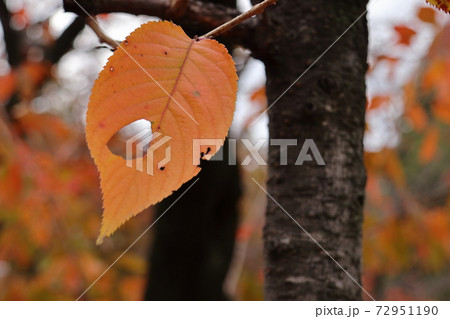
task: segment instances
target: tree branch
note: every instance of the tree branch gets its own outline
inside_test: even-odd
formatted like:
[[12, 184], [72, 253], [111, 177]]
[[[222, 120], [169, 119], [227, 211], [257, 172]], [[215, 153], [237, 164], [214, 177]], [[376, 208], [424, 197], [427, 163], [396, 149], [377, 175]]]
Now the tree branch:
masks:
[[277, 0], [265, 0], [259, 3], [254, 6], [249, 10], [232, 19], [204, 35], [203, 34], [202, 38], [211, 38], [216, 37], [221, 34], [228, 31], [238, 25], [256, 15], [263, 13], [266, 8], [276, 4]]
[[[45, 60], [50, 62], [53, 65], [57, 63], [65, 53], [67, 53], [73, 46], [73, 42], [79, 33], [85, 27], [84, 18], [77, 17], [64, 31], [51, 47], [45, 48]], [[15, 121], [13, 110], [15, 106], [22, 100], [19, 91], [20, 89], [17, 87], [15, 92], [12, 95], [4, 107], [9, 120], [11, 121]], [[9, 46], [10, 43], [5, 40], [8, 54], [12, 54], [12, 57], [18, 60], [13, 60], [14, 63], [11, 62], [11, 58], [9, 58], [11, 67], [17, 68], [23, 62], [21, 56], [12, 52], [14, 52]], [[46, 78], [34, 89], [39, 90], [48, 78]], [[13, 39], [18, 42], [23, 38], [21, 36]], [[1, 10], [1, 3], [0, 5], [0, 12]]]
[[189, 0], [170, 0], [170, 3], [169, 10], [172, 16], [178, 18], [182, 17], [185, 12], [187, 7], [189, 3]]
[[4, 0], [0, 0], [0, 18], [3, 30], [5, 45], [8, 58], [9, 65], [13, 68], [17, 66], [21, 63], [23, 57], [22, 56], [20, 50], [20, 43], [19, 38], [20, 40], [19, 32], [12, 29], [10, 25], [11, 15], [7, 8]]
[[69, 51], [73, 47], [73, 42], [78, 35], [83, 29], [85, 25], [85, 20], [81, 17], [77, 17], [64, 31], [55, 42], [53, 46], [47, 50], [46, 59], [53, 64], [57, 63], [63, 55]]
[[[177, 17], [170, 8], [171, 4], [171, 0], [98, 0], [64, 0], [64, 7], [66, 11], [76, 13], [82, 16], [86, 16], [86, 12], [92, 15], [106, 13], [123, 12], [138, 15], [143, 15], [156, 16], [162, 19], [171, 20], [182, 26], [190, 36], [204, 34], [222, 25], [240, 15], [240, 12], [236, 9], [217, 4], [192, 0], [187, 3], [184, 13], [181, 17]], [[253, 35], [256, 31], [258, 23], [257, 19], [251, 19], [243, 22], [227, 32], [220, 37], [220, 41], [226, 44], [231, 43], [241, 45], [251, 49], [256, 45]]]

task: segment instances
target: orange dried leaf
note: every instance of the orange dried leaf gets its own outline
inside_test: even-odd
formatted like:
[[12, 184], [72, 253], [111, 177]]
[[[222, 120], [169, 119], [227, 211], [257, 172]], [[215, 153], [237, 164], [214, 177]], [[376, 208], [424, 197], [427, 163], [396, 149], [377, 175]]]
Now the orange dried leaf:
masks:
[[[206, 39], [197, 40], [189, 38], [178, 25], [166, 21], [146, 23], [132, 33], [109, 59], [94, 86], [88, 107], [87, 116], [86, 135], [89, 148], [100, 173], [103, 196], [103, 220], [98, 242], [111, 234], [126, 221], [147, 207], [160, 201], [171, 194], [200, 171], [197, 160], [206, 152], [206, 147], [193, 151], [193, 139], [215, 139], [224, 140], [232, 121], [235, 104], [237, 85], [237, 77], [233, 62], [225, 47], [214, 40]], [[143, 156], [127, 160], [112, 153], [107, 146], [108, 141], [122, 128], [140, 119], [144, 119], [151, 122], [153, 137], [150, 147]], [[212, 155], [218, 150], [213, 147], [207, 155]], [[170, 160], [161, 166], [160, 162], [168, 159], [170, 153]], [[135, 134], [136, 142], [140, 142]]]
[[427, 2], [436, 7], [442, 10], [447, 13], [449, 13], [450, 11], [450, 1], [448, 0], [426, 0]]

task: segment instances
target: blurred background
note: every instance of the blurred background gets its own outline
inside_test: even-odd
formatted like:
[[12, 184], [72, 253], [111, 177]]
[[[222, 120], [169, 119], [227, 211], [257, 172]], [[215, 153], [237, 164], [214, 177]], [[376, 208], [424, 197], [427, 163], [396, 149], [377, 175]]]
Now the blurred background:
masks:
[[[0, 15], [3, 27], [0, 34], [0, 300], [75, 300], [153, 221], [153, 208], [148, 209], [127, 223], [101, 246], [94, 245], [100, 226], [102, 207], [97, 171], [87, 149], [84, 136], [85, 111], [92, 85], [111, 52], [75, 14], [64, 12], [60, 0], [0, 0]], [[450, 296], [450, 16], [434, 9], [422, 0], [399, 1], [371, 0], [368, 14], [370, 35], [366, 137], [365, 141], [368, 176], [363, 245], [363, 285], [378, 300], [447, 300]], [[231, 262], [224, 284], [224, 291], [230, 300], [261, 300], [263, 296], [262, 230], [266, 202], [265, 195], [251, 179], [265, 180], [266, 166], [240, 166], [242, 190], [239, 206], [238, 225]], [[234, 48], [233, 53], [240, 76], [237, 109], [230, 136], [256, 139], [268, 137], [266, 115], [251, 125], [266, 109], [264, 65], [240, 48]], [[150, 230], [85, 294], [88, 300], [142, 300], [147, 282], [148, 256], [154, 235]], [[142, 23], [154, 18], [124, 14], [99, 15], [99, 22], [113, 39], [121, 40]], [[238, 7], [243, 10], [250, 6], [249, 2], [239, 0]]]

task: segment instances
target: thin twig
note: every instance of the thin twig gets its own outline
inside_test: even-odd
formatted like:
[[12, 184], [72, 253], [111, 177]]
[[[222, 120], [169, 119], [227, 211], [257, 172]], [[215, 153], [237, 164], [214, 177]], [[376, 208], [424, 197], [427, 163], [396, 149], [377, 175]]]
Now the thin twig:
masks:
[[110, 46], [115, 50], [117, 49], [120, 43], [117, 41], [111, 38], [106, 34], [104, 32], [97, 21], [94, 17], [86, 17], [86, 23], [94, 32], [97, 36], [101, 42], [108, 44]]
[[262, 13], [268, 7], [276, 4], [277, 0], [266, 0], [260, 3], [259, 3], [246, 12], [225, 23], [204, 35], [200, 37], [200, 39], [207, 38], [212, 38], [217, 36], [225, 32], [246, 20], [254, 16]]

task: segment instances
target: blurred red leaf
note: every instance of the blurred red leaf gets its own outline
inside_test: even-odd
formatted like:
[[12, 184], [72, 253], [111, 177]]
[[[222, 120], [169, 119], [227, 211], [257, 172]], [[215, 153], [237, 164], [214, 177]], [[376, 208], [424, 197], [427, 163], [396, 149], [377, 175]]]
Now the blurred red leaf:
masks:
[[251, 100], [254, 101], [265, 103], [267, 103], [266, 89], [265, 85], [254, 91], [251, 97]]
[[442, 59], [435, 59], [430, 62], [430, 64], [427, 68], [423, 76], [422, 83], [423, 88], [426, 90], [430, 90], [439, 86], [446, 74], [446, 62]]
[[411, 43], [412, 38], [417, 34], [415, 30], [412, 29], [407, 26], [403, 25], [398, 25], [394, 27], [394, 29], [397, 33], [399, 37], [398, 40], [398, 44], [409, 46]]
[[11, 96], [16, 88], [16, 76], [14, 72], [11, 72], [5, 75], [1, 76], [0, 77], [0, 103], [6, 102]]
[[450, 99], [438, 99], [435, 104], [433, 104], [432, 110], [435, 117], [439, 120], [446, 124], [450, 125]]
[[387, 95], [377, 95], [372, 98], [369, 105], [369, 109], [375, 109], [391, 101], [391, 97]]
[[427, 23], [432, 23], [432, 24], [436, 23], [435, 16], [436, 12], [434, 9], [427, 7], [421, 7], [418, 11], [417, 15], [420, 20]]

